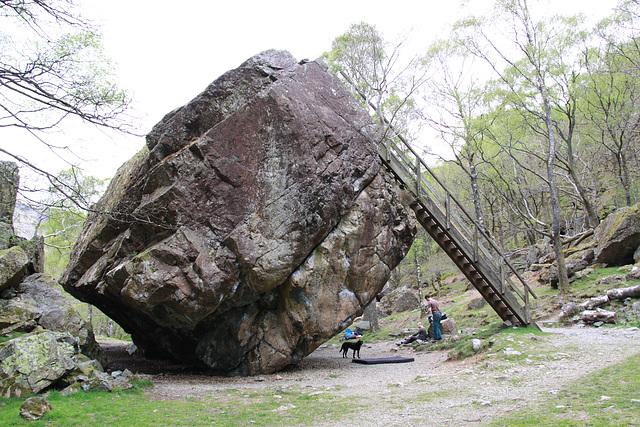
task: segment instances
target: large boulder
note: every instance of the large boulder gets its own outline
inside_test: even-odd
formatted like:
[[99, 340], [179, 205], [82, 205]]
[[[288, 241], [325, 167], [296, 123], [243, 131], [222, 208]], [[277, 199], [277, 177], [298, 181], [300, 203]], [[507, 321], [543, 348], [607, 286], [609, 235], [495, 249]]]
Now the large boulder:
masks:
[[611, 214], [599, 224], [595, 231], [595, 237], [597, 244], [597, 248], [595, 252], [595, 262], [604, 264], [615, 265], [633, 264], [634, 260], [634, 254], [640, 245], [640, 203], [633, 206], [622, 208]]
[[385, 295], [380, 301], [379, 308], [380, 313], [384, 316], [386, 316], [420, 308], [420, 301], [417, 295], [412, 290], [405, 286], [401, 286]]
[[296, 62], [287, 51], [266, 51], [220, 77], [190, 103], [168, 114], [147, 136], [147, 149], [122, 166], [86, 224], [61, 281], [65, 289], [79, 298], [97, 306], [130, 333], [136, 345], [149, 356], [166, 357], [185, 363], [204, 363], [217, 371], [243, 375], [274, 372], [298, 361], [350, 324], [370, 304], [410, 247], [416, 231], [413, 215], [400, 203], [399, 190], [393, 178], [382, 169], [375, 144], [376, 129], [367, 113], [321, 62]]

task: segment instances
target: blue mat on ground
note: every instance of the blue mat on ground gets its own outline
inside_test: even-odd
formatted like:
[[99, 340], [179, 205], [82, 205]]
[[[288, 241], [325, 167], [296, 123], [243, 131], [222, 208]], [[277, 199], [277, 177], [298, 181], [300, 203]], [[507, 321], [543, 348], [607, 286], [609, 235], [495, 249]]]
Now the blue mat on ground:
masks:
[[400, 363], [413, 362], [415, 358], [405, 357], [401, 357], [397, 356], [395, 357], [379, 358], [357, 359], [352, 359], [352, 363], [369, 364], [377, 364], [396, 363]]

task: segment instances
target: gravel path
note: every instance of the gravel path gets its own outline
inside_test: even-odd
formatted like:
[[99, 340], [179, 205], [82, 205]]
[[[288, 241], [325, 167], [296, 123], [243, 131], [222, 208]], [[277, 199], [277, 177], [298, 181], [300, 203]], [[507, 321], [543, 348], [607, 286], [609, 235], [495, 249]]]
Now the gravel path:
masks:
[[[547, 398], [569, 382], [586, 376], [592, 372], [616, 363], [640, 351], [640, 329], [553, 328], [543, 330], [550, 333], [544, 336], [516, 335], [495, 338], [505, 342], [497, 342], [480, 356], [460, 361], [447, 361], [447, 351], [415, 352], [411, 346], [396, 347], [392, 341], [363, 346], [360, 355], [364, 358], [399, 356], [413, 357], [415, 361], [410, 363], [367, 365], [352, 363], [351, 358], [343, 359], [337, 345], [322, 346], [297, 365], [277, 374], [254, 377], [223, 377], [178, 373], [177, 369], [164, 369], [164, 374], [152, 375], [154, 387], [148, 392], [151, 398], [167, 400], [190, 398], [205, 398], [218, 391], [226, 389], [283, 389], [297, 387], [344, 396], [366, 406], [366, 417], [359, 417], [358, 426], [462, 425], [466, 426], [481, 425], [500, 415]], [[501, 350], [491, 354], [492, 348]]]

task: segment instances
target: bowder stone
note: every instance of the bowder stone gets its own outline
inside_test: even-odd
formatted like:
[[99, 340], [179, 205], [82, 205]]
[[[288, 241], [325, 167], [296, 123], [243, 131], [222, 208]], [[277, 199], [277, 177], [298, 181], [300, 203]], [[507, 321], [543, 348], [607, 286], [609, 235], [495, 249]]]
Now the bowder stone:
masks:
[[237, 68], [222, 75], [186, 105], [167, 114], [147, 135], [146, 148], [120, 168], [105, 195], [87, 220], [61, 281], [66, 290], [81, 300], [94, 304], [130, 333], [138, 349], [148, 356], [206, 365], [215, 371], [244, 375], [271, 373], [297, 362], [349, 325], [373, 300], [410, 247], [417, 229], [411, 212], [401, 203], [402, 191], [381, 164], [376, 145], [379, 132], [371, 117], [321, 61], [296, 61], [288, 52], [271, 50], [256, 55]]

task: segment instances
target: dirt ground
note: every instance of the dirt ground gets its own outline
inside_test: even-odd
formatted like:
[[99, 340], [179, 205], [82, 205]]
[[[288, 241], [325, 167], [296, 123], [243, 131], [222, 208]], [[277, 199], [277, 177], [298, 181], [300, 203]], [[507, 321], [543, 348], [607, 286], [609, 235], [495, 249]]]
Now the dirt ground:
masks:
[[295, 387], [319, 393], [326, 392], [343, 396], [367, 407], [366, 416], [359, 417], [359, 426], [395, 425], [481, 425], [500, 415], [547, 398], [571, 381], [586, 377], [589, 373], [619, 362], [640, 351], [640, 329], [600, 328], [585, 327], [543, 329], [550, 334], [539, 337], [527, 336], [513, 340], [513, 349], [522, 353], [515, 361], [505, 355], [504, 351], [492, 354], [490, 348], [480, 356], [460, 361], [447, 361], [447, 351], [415, 351], [412, 346], [397, 347], [393, 341], [364, 345], [360, 352], [362, 358], [380, 358], [392, 356], [412, 357], [415, 361], [407, 363], [368, 365], [353, 363], [351, 358], [343, 358], [336, 344], [322, 346], [298, 364], [276, 374], [253, 377], [223, 377], [210, 375], [166, 362], [152, 361], [127, 355], [124, 344], [115, 343], [103, 344], [110, 361], [110, 370], [129, 368], [133, 372], [149, 374], [154, 385], [148, 392], [150, 398], [166, 400], [209, 397], [213, 393], [226, 389], [283, 389]]

